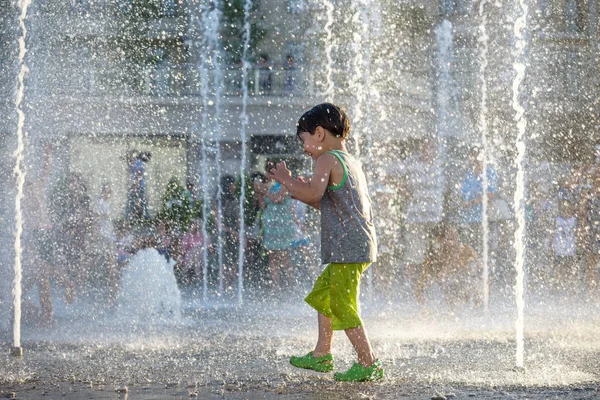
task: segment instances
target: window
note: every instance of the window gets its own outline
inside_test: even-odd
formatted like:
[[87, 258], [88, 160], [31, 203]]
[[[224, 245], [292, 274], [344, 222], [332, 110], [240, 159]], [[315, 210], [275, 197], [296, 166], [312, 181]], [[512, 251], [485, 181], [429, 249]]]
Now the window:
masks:
[[287, 0], [287, 4], [289, 13], [293, 14], [297, 14], [302, 13], [306, 11], [306, 1], [304, 0]]
[[575, 100], [580, 97], [584, 88], [581, 82], [585, 82], [584, 63], [584, 59], [578, 50], [567, 50], [566, 54], [564, 55], [562, 68], [564, 75], [564, 98]]
[[166, 49], [161, 47], [149, 50], [149, 54], [152, 58], [154, 62], [150, 71], [150, 92], [158, 96], [162, 96], [170, 94], [172, 90], [172, 64], [170, 55]]
[[285, 55], [287, 60], [287, 55], [291, 55], [295, 63], [301, 63], [304, 58], [305, 44], [301, 42], [285, 42]]
[[584, 0], [565, 0], [564, 19], [565, 17], [565, 28], [567, 32], [573, 33], [577, 33], [584, 32], [586, 27], [585, 18], [586, 20], [585, 11], [585, 4]]
[[90, 5], [90, 1], [88, 0], [71, 0], [71, 7], [74, 12], [82, 13], [86, 13], [89, 11]]
[[126, 14], [131, 13], [133, 7], [132, 0], [118, 0], [118, 9], [119, 9], [121, 13]]
[[177, 5], [176, 0], [162, 0], [161, 7], [161, 13], [163, 16], [172, 17], [176, 15], [177, 13]]
[[441, 0], [441, 15], [446, 16], [461, 15], [465, 15], [470, 13], [472, 5], [470, 0]]
[[547, 18], [551, 16], [552, 12], [550, 1], [551, 0], [539, 0], [538, 3], [539, 10], [542, 17]]

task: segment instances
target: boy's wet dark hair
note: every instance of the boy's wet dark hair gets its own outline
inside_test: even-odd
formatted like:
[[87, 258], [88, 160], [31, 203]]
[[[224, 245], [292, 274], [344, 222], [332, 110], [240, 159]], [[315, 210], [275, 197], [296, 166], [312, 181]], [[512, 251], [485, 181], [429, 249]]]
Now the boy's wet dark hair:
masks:
[[315, 133], [317, 127], [320, 126], [330, 132], [336, 137], [344, 139], [348, 138], [350, 131], [350, 122], [347, 116], [343, 110], [331, 103], [323, 103], [314, 107], [302, 115], [297, 124], [297, 135], [303, 132], [307, 132], [312, 135]]

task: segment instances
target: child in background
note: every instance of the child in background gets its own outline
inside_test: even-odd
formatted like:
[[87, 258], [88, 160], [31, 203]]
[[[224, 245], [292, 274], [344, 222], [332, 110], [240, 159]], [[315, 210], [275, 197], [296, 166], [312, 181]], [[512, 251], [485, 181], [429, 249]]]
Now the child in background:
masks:
[[269, 177], [282, 184], [294, 198], [321, 210], [321, 243], [322, 263], [329, 264], [315, 282], [312, 292], [304, 300], [318, 312], [319, 333], [316, 348], [304, 356], [292, 356], [289, 362], [296, 367], [325, 372], [334, 370], [331, 350], [334, 330], [344, 330], [358, 355], [358, 361], [347, 372], [334, 374], [335, 381], [371, 381], [383, 378], [384, 372], [380, 361], [375, 358], [363, 322], [360, 317], [358, 300], [360, 279], [362, 274], [376, 258], [376, 240], [370, 199], [368, 193], [366, 180], [360, 163], [349, 154], [345, 144], [350, 132], [350, 123], [345, 113], [338, 107], [327, 102], [314, 107], [303, 115], [297, 123], [297, 135], [303, 143], [304, 152], [316, 162], [312, 179], [293, 178], [284, 161], [269, 170]]
[[202, 268], [204, 264], [203, 259], [203, 254], [205, 243], [200, 226], [200, 222], [196, 220], [192, 221], [188, 230], [184, 235], [181, 241], [181, 258], [180, 262], [182, 271], [189, 281], [195, 278], [198, 279], [202, 276]]
[[559, 214], [555, 220], [555, 227], [552, 238], [553, 266], [555, 283], [558, 289], [568, 289], [573, 287], [574, 279], [576, 271], [576, 263], [577, 243], [576, 239], [577, 219], [575, 215], [575, 205], [563, 196], [559, 197]]
[[600, 260], [600, 175], [596, 174], [591, 177], [591, 187], [585, 200], [585, 222], [587, 229], [587, 253], [585, 258], [586, 266], [586, 272], [585, 277], [588, 290], [594, 290], [597, 286], [597, 276], [598, 264]]
[[272, 282], [275, 289], [280, 289], [282, 281], [281, 272], [285, 273], [287, 286], [291, 287], [295, 284], [293, 275], [292, 264], [290, 253], [291, 246], [295, 233], [295, 225], [293, 217], [292, 201], [287, 190], [279, 182], [273, 182], [265, 194], [264, 201], [265, 206], [262, 213], [263, 233], [263, 244], [269, 255], [269, 269], [271, 273]]
[[118, 271], [122, 271], [124, 267], [130, 259], [131, 255], [135, 252], [134, 245], [134, 236], [130, 227], [126, 222], [120, 221], [116, 226], [116, 232], [117, 261]]
[[452, 307], [468, 303], [470, 299], [480, 300], [479, 292], [474, 290], [478, 278], [481, 274], [477, 270], [477, 253], [469, 246], [460, 242], [458, 231], [454, 226], [444, 222], [439, 224], [433, 229], [431, 242], [417, 285], [416, 297], [420, 305], [424, 305], [424, 292], [436, 282], [440, 287], [447, 303]]

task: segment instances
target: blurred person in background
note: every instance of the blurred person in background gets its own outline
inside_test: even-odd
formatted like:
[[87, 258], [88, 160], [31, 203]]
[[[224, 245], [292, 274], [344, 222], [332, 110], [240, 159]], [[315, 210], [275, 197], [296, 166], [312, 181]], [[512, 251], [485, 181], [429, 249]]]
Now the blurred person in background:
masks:
[[584, 256], [585, 266], [585, 280], [588, 291], [592, 291], [598, 287], [598, 271], [600, 259], [600, 174], [595, 174], [591, 179], [591, 187], [585, 199], [585, 216], [584, 214], [585, 232], [584, 243], [582, 244], [586, 249]]
[[260, 54], [257, 68], [259, 72], [259, 82], [261, 94], [270, 94], [272, 87], [272, 66], [269, 60], [268, 54]]
[[[460, 213], [461, 225], [461, 237], [462, 241], [468, 244], [481, 256], [483, 251], [482, 230], [483, 208], [483, 196], [484, 192], [483, 183], [483, 159], [484, 155], [479, 147], [474, 147], [469, 150], [468, 159], [469, 165], [461, 185], [461, 199], [462, 201]], [[492, 165], [488, 164], [486, 169], [487, 181], [487, 188], [486, 192], [489, 210], [497, 190], [497, 174]]]
[[179, 273], [181, 280], [180, 284], [188, 285], [194, 282], [199, 282], [202, 277], [202, 271], [204, 263], [203, 257], [204, 249], [208, 244], [202, 234], [201, 225], [201, 221], [193, 220], [190, 224], [188, 231], [184, 234], [181, 240], [181, 255], [176, 268], [180, 270]]
[[[287, 284], [291, 285], [294, 281], [291, 258], [289, 253], [294, 239], [296, 235], [296, 226], [294, 215], [292, 200], [288, 192], [282, 184], [272, 181], [269, 186], [264, 198], [264, 209], [262, 215], [262, 220], [264, 229], [263, 244], [268, 253], [269, 261], [269, 269], [271, 273], [272, 282], [275, 289], [280, 289], [282, 283], [281, 276], [281, 272], [285, 272]], [[276, 163], [272, 160], [268, 160], [266, 170], [270, 171]]]
[[136, 150], [131, 150], [126, 156], [126, 161], [129, 167], [130, 181], [130, 185], [126, 204], [125, 219], [134, 224], [142, 222], [150, 219], [150, 214], [148, 208], [146, 193], [145, 168], [144, 163], [150, 161], [151, 156], [149, 152], [139, 152]]
[[406, 194], [408, 201], [404, 215], [404, 222], [405, 228], [403, 264], [406, 278], [414, 292], [429, 245], [432, 231], [443, 218], [443, 199], [445, 181], [444, 176], [444, 171], [437, 153], [437, 142], [432, 138], [425, 138], [420, 142], [417, 154], [406, 159], [394, 172], [399, 180], [402, 191]]
[[[44, 152], [41, 169], [29, 172], [25, 181], [23, 204], [23, 294], [36, 284], [39, 295], [39, 315], [32, 315], [41, 325], [54, 326], [54, 309], [51, 294], [51, 281], [54, 279], [59, 282], [65, 291], [65, 303], [69, 304], [73, 300], [74, 292], [74, 284], [67, 272], [65, 265], [56, 261], [54, 241], [61, 237], [55, 234], [55, 225], [50, 217], [49, 204], [47, 196], [51, 166], [51, 160], [52, 146], [47, 146]], [[27, 319], [27, 309], [29, 304], [25, 300], [24, 313]]]
[[447, 305], [454, 309], [459, 306], [466, 305], [470, 300], [478, 304], [481, 300], [480, 286], [478, 282], [480, 275], [478, 257], [474, 250], [469, 246], [460, 242], [456, 227], [446, 221], [439, 224], [434, 228], [425, 260], [418, 281], [416, 298], [420, 306], [424, 306], [426, 290], [437, 284], [441, 290], [442, 294]]
[[251, 278], [254, 282], [260, 284], [269, 279], [270, 273], [266, 272], [268, 259], [267, 252], [263, 245], [264, 233], [262, 215], [265, 204], [265, 198], [268, 188], [266, 176], [259, 172], [255, 172], [250, 175], [250, 181], [252, 185], [251, 201], [251, 219], [247, 231], [246, 237], [247, 241], [246, 254], [247, 272], [252, 275]]
[[231, 289], [237, 274], [239, 239], [240, 202], [237, 193], [238, 188], [235, 177], [231, 175], [226, 175], [221, 178], [221, 190], [223, 249], [223, 286], [225, 290]]
[[283, 66], [284, 72], [284, 79], [283, 88], [286, 93], [292, 94], [297, 91], [297, 66], [292, 55], [288, 54], [286, 58], [285, 62]]
[[573, 201], [570, 190], [570, 185], [567, 179], [563, 179], [559, 191], [559, 214], [555, 219], [554, 229], [552, 235], [553, 276], [554, 288], [561, 293], [570, 293], [575, 287], [575, 278], [577, 275], [577, 264], [576, 260], [578, 243], [577, 242], [577, 203]]
[[93, 206], [93, 210], [97, 223], [98, 234], [97, 241], [94, 245], [97, 249], [98, 262], [102, 273], [107, 277], [109, 288], [109, 297], [111, 302], [115, 302], [117, 294], [119, 279], [117, 268], [117, 247], [116, 245], [117, 239], [112, 219], [112, 208], [111, 201], [112, 191], [109, 184], [106, 182], [102, 184], [100, 196], [96, 200]]
[[53, 190], [50, 200], [51, 216], [57, 237], [61, 239], [56, 241], [56, 263], [67, 269], [70, 276], [79, 290], [84, 289], [93, 263], [96, 261], [94, 248], [96, 244], [92, 239], [95, 232], [95, 220], [87, 187], [81, 175], [75, 173], [71, 173], [60, 180]]

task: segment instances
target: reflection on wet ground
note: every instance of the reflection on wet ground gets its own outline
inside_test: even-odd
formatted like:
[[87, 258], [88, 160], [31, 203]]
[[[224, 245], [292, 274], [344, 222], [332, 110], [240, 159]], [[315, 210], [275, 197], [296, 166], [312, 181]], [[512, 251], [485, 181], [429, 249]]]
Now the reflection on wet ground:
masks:
[[[146, 321], [133, 323], [107, 311], [90, 316], [82, 312], [84, 305], [74, 311], [57, 313], [57, 327], [53, 329], [24, 329], [23, 342], [24, 356], [20, 359], [9, 356], [10, 342], [8, 332], [0, 333], [0, 391], [5, 395], [23, 399], [60, 398], [66, 399], [251, 398], [333, 399], [352, 398], [474, 398], [585, 399], [598, 397], [600, 346], [598, 307], [594, 304], [540, 303], [527, 309], [525, 371], [514, 370], [515, 349], [511, 304], [493, 309], [486, 316], [472, 309], [456, 313], [447, 312], [425, 313], [413, 306], [394, 301], [365, 301], [363, 313], [374, 347], [386, 370], [386, 380], [374, 383], [339, 384], [333, 381], [333, 375], [295, 369], [287, 362], [290, 355], [304, 353], [313, 346], [316, 336], [316, 317], [297, 295], [289, 295], [284, 299], [272, 297], [259, 301], [247, 301], [242, 307], [219, 301], [202, 305], [188, 298], [182, 319], [168, 324]], [[343, 333], [337, 333], [333, 348], [337, 370], [347, 369], [354, 360], [353, 349]]]

